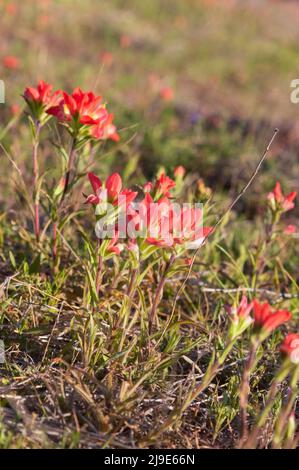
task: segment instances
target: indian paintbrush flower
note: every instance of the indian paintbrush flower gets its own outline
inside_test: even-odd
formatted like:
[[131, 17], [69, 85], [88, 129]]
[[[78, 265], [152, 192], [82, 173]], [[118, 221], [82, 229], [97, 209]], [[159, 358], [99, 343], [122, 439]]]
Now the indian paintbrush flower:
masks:
[[253, 302], [248, 302], [247, 297], [243, 295], [241, 301], [237, 307], [233, 306], [226, 309], [229, 314], [231, 319], [231, 323], [229, 331], [229, 335], [232, 339], [242, 334], [253, 321], [253, 320], [250, 314], [253, 308]]
[[102, 96], [96, 96], [92, 91], [86, 92], [82, 91], [78, 86], [71, 95], [63, 91], [63, 98], [58, 105], [54, 106], [47, 110], [48, 114], [55, 116], [58, 120], [66, 125], [72, 135], [79, 140], [84, 138], [89, 139], [93, 138], [97, 140], [110, 139], [117, 141], [119, 137], [113, 124], [113, 115], [108, 113], [106, 106], [102, 101]]
[[270, 306], [268, 302], [260, 303], [255, 299], [253, 302], [253, 309], [254, 323], [255, 329], [259, 335], [263, 337], [267, 337], [271, 332], [284, 323], [290, 320], [292, 316], [288, 310], [279, 310], [273, 311]]
[[32, 87], [26, 87], [23, 96], [30, 110], [32, 116], [35, 121], [44, 124], [50, 117], [47, 113], [48, 110], [55, 106], [59, 105], [62, 99], [62, 91], [58, 90], [52, 93], [53, 86], [49, 84], [40, 79], [36, 88]]
[[286, 212], [293, 209], [295, 205], [294, 200], [295, 199], [297, 194], [295, 191], [291, 192], [286, 196], [284, 196], [282, 192], [280, 183], [278, 182], [277, 182], [273, 191], [268, 194], [268, 199], [270, 207], [274, 212], [278, 211], [282, 212]]

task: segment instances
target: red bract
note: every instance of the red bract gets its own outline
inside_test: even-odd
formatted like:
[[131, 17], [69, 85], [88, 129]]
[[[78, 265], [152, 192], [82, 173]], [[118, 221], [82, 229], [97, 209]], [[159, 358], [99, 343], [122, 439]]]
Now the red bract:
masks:
[[113, 140], [117, 143], [120, 139], [118, 133], [117, 135], [116, 126], [112, 123], [114, 116], [113, 114], [109, 114], [107, 117], [106, 121], [101, 121], [101, 120], [90, 128], [90, 135], [96, 139], [102, 140], [105, 139], [109, 139]]
[[85, 203], [90, 203], [95, 205], [99, 203], [100, 201], [100, 199], [98, 195], [102, 187], [102, 183], [101, 181], [94, 173], [90, 172], [89, 171], [88, 176], [89, 180], [93, 190], [94, 194], [89, 195], [86, 199]]
[[152, 182], [146, 182], [143, 186], [143, 191], [146, 193], [150, 192], [152, 190], [153, 186]]
[[105, 51], [101, 54], [100, 59], [105, 65], [111, 65], [113, 63], [114, 59], [114, 57], [112, 53], [108, 51]]
[[119, 140], [119, 137], [116, 131], [116, 127], [112, 123], [113, 119], [113, 115], [108, 113], [106, 107], [102, 102], [102, 96], [95, 96], [93, 92], [83, 92], [80, 88], [76, 88], [71, 95], [65, 92], [63, 94], [63, 99], [58, 106], [54, 106], [47, 110], [48, 113], [55, 116], [59, 121], [67, 123], [76, 134], [84, 126], [89, 126], [88, 135], [97, 139], [108, 139]]
[[270, 306], [267, 302], [263, 303], [259, 303], [256, 299], [253, 302], [253, 311], [255, 323], [255, 326], [261, 328], [269, 333], [275, 329], [282, 324], [290, 320], [292, 316], [290, 312], [286, 310], [282, 310], [272, 311]]
[[42, 106], [46, 110], [54, 106], [58, 106], [62, 99], [62, 91], [60, 90], [56, 91], [52, 94], [52, 89], [53, 89], [52, 85], [46, 83], [42, 80], [40, 80], [36, 88], [31, 87], [27, 87], [24, 92], [24, 98], [29, 106]]
[[294, 208], [295, 205], [293, 201], [296, 197], [297, 193], [295, 191], [291, 192], [286, 196], [284, 196], [282, 192], [280, 183], [278, 182], [277, 182], [273, 191], [268, 194], [268, 199], [272, 208], [275, 210], [281, 210], [284, 212], [288, 211]]
[[160, 96], [162, 100], [168, 102], [173, 100], [174, 98], [174, 92], [172, 88], [170, 87], [165, 87], [160, 90]]
[[107, 248], [107, 252], [116, 254], [118, 256], [123, 249], [123, 244], [119, 243], [118, 244], [119, 234], [116, 230], [114, 237], [110, 240], [110, 241]]
[[120, 193], [122, 186], [122, 180], [119, 174], [118, 173], [114, 173], [108, 177], [105, 184], [108, 194], [108, 198], [113, 201], [117, 198]]
[[13, 116], [14, 114], [14, 116], [19, 114], [20, 112], [20, 106], [17, 104], [13, 104], [12, 106], [11, 104], [10, 110], [12, 114]]
[[246, 297], [247, 296], [243, 296], [239, 305], [237, 308], [229, 307], [227, 312], [238, 319], [244, 318], [248, 318], [253, 307], [253, 302], [249, 303]]
[[284, 230], [284, 233], [288, 235], [291, 235], [297, 232], [297, 227], [295, 225], [289, 224], [291, 225], [286, 226]]
[[100, 180], [94, 173], [90, 172], [88, 174], [89, 180], [93, 189], [94, 194], [88, 196], [85, 202], [93, 204], [98, 204], [101, 202], [108, 202], [114, 205], [130, 204], [136, 197], [137, 193], [128, 189], [122, 189], [122, 181], [120, 175], [117, 173], [110, 175], [107, 179], [104, 186]]
[[9, 56], [4, 57], [3, 62], [4, 67], [8, 68], [9, 69], [18, 69], [20, 66], [20, 62], [19, 58], [18, 58], [14, 56], [9, 55]]
[[173, 218], [173, 228], [174, 244], [181, 244], [185, 243], [187, 249], [196, 249], [200, 247], [212, 229], [208, 227], [202, 227], [202, 218], [203, 214], [201, 209], [197, 207], [184, 207], [178, 212], [174, 211], [172, 216]]
[[169, 225], [169, 207], [170, 201], [166, 198], [161, 198], [156, 204], [149, 193], [146, 193], [144, 199], [139, 203], [137, 208], [130, 206], [128, 213], [128, 235], [130, 239], [137, 237], [145, 238], [149, 244], [160, 246], [170, 246], [173, 244], [173, 240]]
[[77, 123], [84, 124], [96, 124], [101, 120], [103, 121], [107, 119], [108, 113], [105, 107], [102, 103], [102, 96], [96, 96], [91, 92], [84, 93], [78, 86], [71, 95], [63, 91], [63, 99], [59, 105], [48, 110], [48, 114], [53, 114], [59, 121], [70, 122], [73, 118]]
[[206, 237], [210, 232], [211, 229], [207, 227], [202, 227], [202, 211], [198, 208], [182, 208], [171, 203], [169, 199], [165, 196], [155, 202], [148, 192], [143, 201], [139, 204], [138, 211], [129, 219], [135, 223], [136, 230], [141, 231], [143, 237], [146, 238], [147, 242], [152, 245], [168, 247], [175, 247], [179, 245], [184, 245], [182, 249], [195, 249], [200, 247]]
[[286, 357], [288, 357], [293, 363], [298, 364], [299, 362], [299, 334], [291, 333], [285, 337], [285, 338], [280, 348], [281, 353]]
[[15, 4], [13, 3], [8, 3], [6, 6], [6, 12], [12, 16], [14, 16], [16, 14], [17, 10], [17, 8]]
[[239, 318], [241, 318], [248, 317], [253, 307], [253, 302], [251, 302], [249, 303], [246, 297], [247, 296], [243, 296], [237, 310], [237, 314]]
[[173, 188], [175, 187], [176, 183], [169, 177], [162, 173], [156, 182], [155, 187], [155, 194], [157, 198], [164, 196], [169, 197], [170, 195], [169, 191]]

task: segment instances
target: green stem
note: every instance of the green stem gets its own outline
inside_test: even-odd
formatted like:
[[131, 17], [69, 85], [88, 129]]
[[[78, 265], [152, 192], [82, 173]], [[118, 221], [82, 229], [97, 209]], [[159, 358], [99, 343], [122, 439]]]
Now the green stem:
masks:
[[155, 295], [150, 313], [149, 317], [149, 321], [148, 330], [150, 336], [156, 319], [156, 314], [157, 308], [161, 299], [163, 295], [164, 286], [167, 278], [167, 275], [170, 269], [174, 262], [175, 258], [175, 254], [172, 254], [168, 262], [167, 262], [162, 275], [159, 282]]
[[66, 173], [65, 174], [64, 187], [63, 192], [60, 203], [62, 203], [69, 188], [71, 171], [72, 170], [76, 154], [76, 147], [77, 141], [76, 137], [73, 137], [72, 143], [69, 155]]
[[241, 423], [242, 428], [241, 435], [241, 447], [246, 440], [247, 440], [248, 436], [247, 410], [248, 406], [248, 399], [250, 391], [250, 377], [253, 370], [256, 364], [256, 353], [259, 346], [259, 342], [256, 338], [252, 343], [248, 358], [245, 365], [243, 372], [242, 381], [240, 391], [240, 401]]
[[103, 258], [99, 251], [101, 246], [101, 241], [98, 240], [97, 248], [98, 254], [98, 263], [96, 277], [96, 283], [95, 281], [96, 286], [96, 290], [98, 297], [99, 295], [99, 294], [101, 286], [103, 274], [103, 266], [104, 268]]
[[34, 182], [34, 220], [34, 227], [35, 237], [38, 244], [40, 237], [40, 231], [39, 208], [39, 198], [37, 193], [37, 189], [39, 176], [38, 150], [39, 144], [39, 138], [41, 126], [38, 120], [35, 124], [35, 133], [33, 147], [33, 160]]

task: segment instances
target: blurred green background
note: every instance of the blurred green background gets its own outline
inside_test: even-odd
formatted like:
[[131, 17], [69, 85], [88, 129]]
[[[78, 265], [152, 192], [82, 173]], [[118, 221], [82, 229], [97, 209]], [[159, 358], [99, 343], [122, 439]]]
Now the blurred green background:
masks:
[[[290, 82], [299, 76], [298, 64], [299, 52], [299, 2], [292, 1], [198, 0], [39, 0], [25, 0], [16, 2], [0, 1], [1, 21], [0, 78], [6, 82], [6, 103], [0, 107], [1, 138], [26, 165], [27, 157], [25, 130], [17, 126], [18, 108], [23, 106], [21, 95], [25, 86], [36, 84], [37, 80], [42, 79], [70, 91], [76, 86], [93, 90], [105, 97], [120, 129], [121, 141], [117, 146], [108, 144], [107, 158], [98, 161], [98, 171], [105, 172], [113, 168], [121, 171], [127, 168], [127, 174], [137, 181], [153, 175], [161, 164], [171, 172], [176, 165], [181, 164], [204, 179], [219, 194], [228, 191], [235, 194], [248, 178], [275, 127], [280, 127], [280, 135], [261, 175], [244, 203], [248, 212], [256, 211], [261, 194], [273, 187], [278, 178], [289, 191], [298, 188], [299, 106], [290, 102]], [[1, 184], [6, 185], [8, 161], [1, 155]], [[10, 133], [4, 129], [10, 121]]]

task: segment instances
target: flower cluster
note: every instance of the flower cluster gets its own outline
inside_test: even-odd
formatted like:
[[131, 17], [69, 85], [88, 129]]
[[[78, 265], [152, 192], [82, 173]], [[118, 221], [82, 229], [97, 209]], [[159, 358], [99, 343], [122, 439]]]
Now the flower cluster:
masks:
[[[281, 310], [273, 311], [270, 306], [268, 302], [262, 303], [255, 299], [249, 303], [244, 295], [241, 301], [237, 308], [229, 308], [228, 310], [232, 317], [235, 323], [237, 323], [241, 320], [247, 319], [251, 319], [250, 323], [254, 321], [254, 328], [257, 333], [265, 334], [268, 335], [279, 326], [291, 319], [291, 313], [286, 310]], [[251, 312], [253, 312], [253, 316], [251, 317]]]
[[72, 135], [79, 140], [84, 139], [93, 139], [98, 140], [111, 139], [115, 141], [120, 140], [113, 122], [113, 115], [108, 112], [106, 106], [102, 101], [102, 96], [96, 96], [92, 91], [86, 92], [82, 91], [78, 86], [71, 95], [62, 90], [58, 90], [52, 93], [52, 86], [40, 80], [36, 88], [29, 87], [25, 89], [24, 96], [33, 117], [36, 121], [45, 122], [49, 116], [55, 116], [59, 122], [63, 123]]
[[47, 114], [48, 110], [55, 106], [58, 106], [61, 101], [62, 97], [62, 92], [59, 90], [52, 92], [53, 89], [52, 85], [46, 83], [42, 80], [40, 80], [36, 88], [32, 87], [27, 87], [24, 92], [23, 96], [29, 107], [31, 114], [37, 121], [41, 122], [45, 122], [49, 117]]
[[202, 226], [203, 216], [201, 207], [185, 205], [181, 206], [171, 201], [171, 191], [175, 186], [176, 182], [163, 173], [154, 183], [148, 182], [144, 185], [144, 197], [137, 201], [137, 192], [122, 187], [121, 176], [115, 173], [108, 177], [104, 184], [95, 174], [89, 172], [88, 177], [94, 193], [86, 197], [86, 203], [90, 203], [95, 206], [95, 212], [98, 221], [97, 228], [97, 236], [105, 238], [108, 232], [103, 229], [109, 224], [113, 226], [112, 237], [114, 238], [116, 234], [121, 238], [127, 239], [127, 245], [130, 251], [144, 256], [150, 246], [158, 248], [173, 248], [178, 255], [189, 249], [198, 249], [212, 229]]

